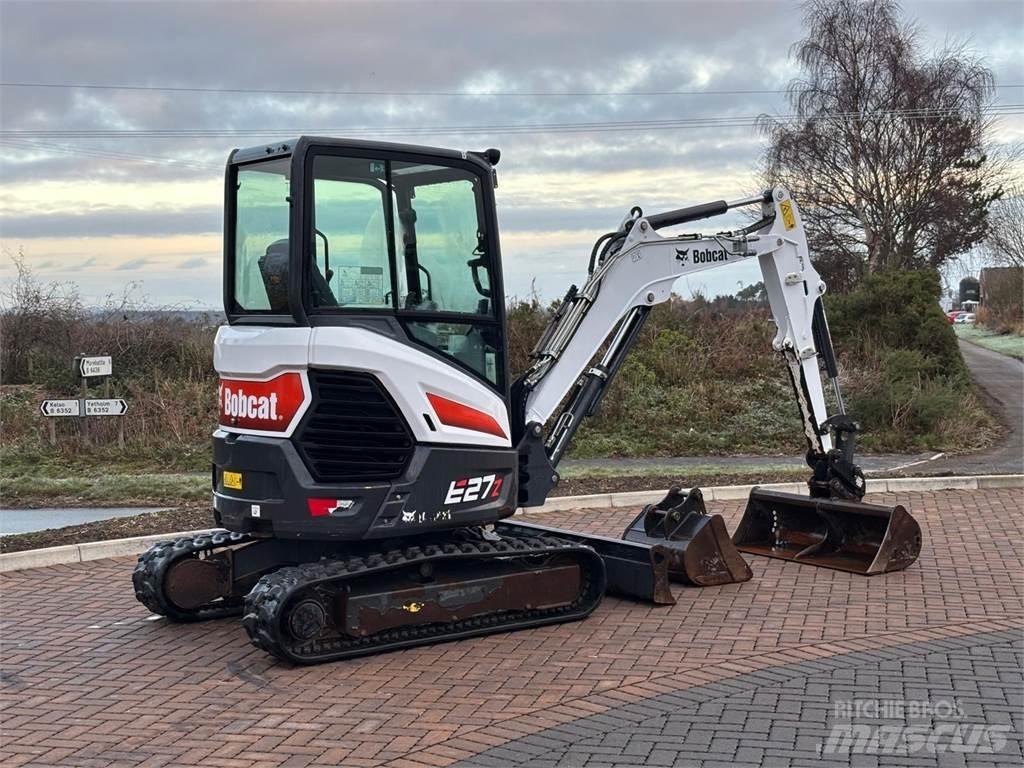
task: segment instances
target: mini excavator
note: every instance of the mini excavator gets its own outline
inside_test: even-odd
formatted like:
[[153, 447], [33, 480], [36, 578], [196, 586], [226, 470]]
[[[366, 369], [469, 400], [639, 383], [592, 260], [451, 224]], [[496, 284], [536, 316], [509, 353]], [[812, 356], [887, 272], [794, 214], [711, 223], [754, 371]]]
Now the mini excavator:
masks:
[[[529, 368], [513, 380], [508, 369], [506, 313], [494, 195], [499, 151], [464, 152], [389, 143], [306, 137], [232, 152], [226, 167], [223, 294], [227, 320], [216, 336], [214, 359], [220, 379], [212, 474], [215, 532], [156, 544], [140, 557], [132, 578], [137, 598], [153, 612], [181, 622], [239, 615], [254, 645], [292, 663], [315, 663], [423, 644], [585, 618], [608, 592], [665, 604], [673, 603], [670, 580], [703, 587], [745, 581], [752, 574], [740, 551], [870, 575], [907, 568], [921, 551], [921, 530], [906, 509], [864, 503], [865, 476], [853, 461], [857, 423], [845, 410], [823, 304], [824, 285], [810, 260], [799, 208], [785, 188], [648, 215], [636, 207], [593, 245], [585, 284], [569, 288], [532, 352]], [[777, 329], [773, 344], [788, 368], [808, 447], [809, 496], [755, 488], [733, 538], [719, 515], [708, 515], [699, 490], [672, 489], [662, 502], [645, 507], [619, 540], [512, 520], [516, 508], [541, 506], [559, 479], [557, 467], [581, 421], [595, 412], [654, 306], [668, 300], [679, 277], [747, 261], [758, 262]], [[711, 235], [659, 233], [741, 208], [754, 209], [750, 226]], [[826, 410], [825, 376], [831, 384], [835, 413]]]

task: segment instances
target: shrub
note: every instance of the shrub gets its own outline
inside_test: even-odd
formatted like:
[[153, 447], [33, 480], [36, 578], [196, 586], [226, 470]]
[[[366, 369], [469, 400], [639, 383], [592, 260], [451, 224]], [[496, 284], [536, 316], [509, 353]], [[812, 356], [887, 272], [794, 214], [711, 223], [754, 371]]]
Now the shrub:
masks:
[[979, 308], [977, 314], [978, 323], [999, 334], [1014, 333], [1021, 334], [1024, 330], [1024, 267], [1014, 267], [988, 268], [982, 270], [982, 293], [983, 303]]
[[836, 345], [846, 356], [878, 366], [886, 350], [898, 349], [916, 350], [924, 355], [929, 371], [960, 379], [966, 384], [969, 380], [969, 375], [958, 348], [955, 334], [938, 302], [941, 294], [941, 285], [938, 274], [929, 270], [893, 271], [869, 275], [857, 289], [847, 294], [827, 297], [826, 303], [830, 327], [836, 339]]
[[[106, 462], [179, 471], [208, 467], [211, 431], [216, 421], [216, 374], [212, 365], [213, 323], [193, 322], [119, 298], [99, 310], [86, 310], [73, 287], [39, 283], [24, 269], [9, 293], [3, 310], [2, 379], [0, 426], [6, 475], [51, 460], [62, 469]], [[716, 454], [721, 453], [800, 453], [805, 447], [785, 365], [770, 346], [776, 330], [765, 303], [728, 298], [683, 300], [677, 297], [654, 308], [637, 342], [595, 415], [582, 426], [572, 447], [575, 456]], [[937, 283], [934, 276], [917, 272], [870, 276], [858, 291], [826, 300], [851, 411], [860, 417], [867, 431], [861, 444], [867, 449], [954, 448], [983, 442], [989, 420], [970, 393], [968, 378], [951, 330], [937, 303]], [[80, 386], [70, 362], [77, 353], [114, 355], [114, 373], [109, 394], [128, 398], [131, 407], [125, 419], [89, 419], [87, 426], [94, 444], [84, 449], [77, 438], [82, 421], [62, 418], [54, 426], [65, 439], [49, 447], [49, 424], [37, 411], [43, 397], [78, 396]], [[554, 310], [533, 300], [509, 304], [508, 349], [513, 376], [528, 367], [530, 352]], [[128, 451], [116, 450], [117, 424], [124, 425]]]
[[831, 298], [828, 305], [830, 323], [845, 370], [855, 369], [850, 388], [850, 409], [860, 420], [870, 446], [891, 451], [914, 447], [952, 450], [981, 443], [994, 427], [993, 420], [972, 395], [970, 376], [958, 348], [954, 330], [937, 302], [941, 291], [938, 276], [928, 271], [882, 273], [868, 276], [859, 288], [849, 294]]

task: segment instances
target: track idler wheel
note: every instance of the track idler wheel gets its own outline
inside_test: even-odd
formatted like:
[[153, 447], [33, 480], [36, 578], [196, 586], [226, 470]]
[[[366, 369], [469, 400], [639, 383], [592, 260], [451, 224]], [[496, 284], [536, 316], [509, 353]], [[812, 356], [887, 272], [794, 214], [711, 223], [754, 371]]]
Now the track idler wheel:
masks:
[[241, 611], [241, 595], [235, 594], [232, 578], [233, 549], [241, 545], [251, 543], [251, 538], [243, 534], [219, 531], [155, 543], [140, 555], [132, 576], [136, 598], [152, 612], [175, 621], [188, 622], [238, 615]]
[[287, 612], [284, 620], [289, 634], [298, 641], [307, 641], [319, 636], [328, 623], [328, 613], [323, 604], [316, 597], [309, 596], [298, 599]]

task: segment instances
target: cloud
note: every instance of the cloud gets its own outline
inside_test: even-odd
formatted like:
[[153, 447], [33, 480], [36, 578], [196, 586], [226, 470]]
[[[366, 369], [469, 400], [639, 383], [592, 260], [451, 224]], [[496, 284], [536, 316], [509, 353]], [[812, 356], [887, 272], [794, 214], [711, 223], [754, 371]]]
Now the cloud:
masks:
[[140, 269], [153, 263], [150, 259], [144, 258], [136, 258], [122, 263], [114, 268], [118, 271], [132, 271]]
[[187, 260], [176, 266], [180, 269], [194, 269], [207, 266], [208, 260], [202, 257], [195, 257]]
[[160, 211], [113, 208], [87, 213], [57, 213], [5, 216], [0, 227], [0, 232], [6, 239], [107, 237], [131, 235], [157, 236], [162, 235], [218, 233], [222, 230], [222, 212], [213, 206], [179, 211]]
[[[799, 8], [789, 0], [691, 0], [686, 3], [594, 3], [584, 6], [543, 2], [490, 3], [483, 9], [457, 2], [312, 4], [260, 1], [257, 13], [241, 14], [233, 4], [88, 2], [5, 2], [0, 30], [0, 67], [6, 82], [121, 83], [162, 86], [429, 92], [452, 95], [314, 95], [1, 88], [3, 130], [60, 130], [62, 136], [5, 136], [0, 146], [0, 232], [7, 241], [27, 244], [65, 239], [64, 250], [84, 256], [79, 239], [106, 239], [109, 247], [89, 246], [102, 257], [79, 268], [93, 272], [126, 257], [119, 270], [139, 260], [114, 245], [127, 239], [220, 236], [223, 164], [232, 147], [258, 144], [287, 132], [380, 134], [397, 141], [472, 149], [495, 145], [503, 150], [498, 197], [507, 268], [520, 275], [534, 270], [543, 286], [561, 283], [558, 271], [583, 260], [595, 236], [616, 225], [631, 204], [652, 212], [751, 191], [764, 141], [751, 126], [690, 125], [663, 130], [636, 122], [693, 120], [787, 112], [781, 94], [545, 96], [492, 96], [492, 91], [745, 91], [783, 88], [795, 71], [788, 50], [801, 33]], [[996, 70], [997, 82], [1020, 83], [1024, 52], [1018, 40], [1024, 17], [1020, 3], [995, 0], [968, 3], [907, 0], [905, 16], [919, 20], [926, 45], [941, 45], [950, 32], [960, 35]], [[503, 132], [492, 127], [634, 122], [631, 130]], [[196, 134], [77, 136], [75, 131], [191, 129]], [[180, 270], [211, 267], [218, 257], [196, 264], [194, 250], [180, 261], [157, 259]], [[1001, 119], [1003, 135], [1024, 131], [1024, 117]], [[1006, 104], [1020, 100], [1017, 90], [999, 92]], [[237, 135], [203, 136], [203, 132], [245, 131]], [[451, 127], [475, 127], [475, 132], [445, 130]]]

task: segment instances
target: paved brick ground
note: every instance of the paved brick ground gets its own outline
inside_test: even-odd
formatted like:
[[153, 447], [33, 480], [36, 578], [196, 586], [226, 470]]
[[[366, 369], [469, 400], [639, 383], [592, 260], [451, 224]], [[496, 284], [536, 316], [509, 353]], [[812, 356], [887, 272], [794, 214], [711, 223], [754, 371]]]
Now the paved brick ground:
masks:
[[[931, 699], [972, 685], [1004, 695], [1004, 700], [972, 699], [971, 717], [1020, 732], [1021, 723], [1004, 717], [1018, 691], [1020, 663], [1011, 642], [1024, 628], [1022, 557], [1024, 499], [1019, 490], [898, 495], [923, 525], [926, 546], [919, 562], [905, 572], [870, 579], [762, 558], [750, 558], [755, 578], [746, 584], [700, 590], [677, 587], [678, 605], [660, 609], [610, 598], [585, 622], [436, 646], [312, 668], [288, 668], [252, 648], [235, 620], [180, 627], [152, 620], [132, 596], [127, 558], [0, 575], [0, 764], [48, 766], [394, 766], [494, 765], [492, 749], [506, 745], [523, 765], [571, 765], [582, 756], [596, 764], [635, 764], [634, 733], [658, 734], [642, 763], [696, 765], [701, 759], [751, 763], [761, 747], [765, 766], [783, 755], [757, 745], [757, 736], [786, 720], [794, 705], [813, 700], [819, 708], [794, 719], [804, 741], [822, 736], [806, 727], [824, 721], [837, 696], [876, 699], [897, 693], [890, 685], [902, 681], [901, 697]], [[545, 515], [543, 522], [618, 535], [631, 516], [631, 509]], [[737, 733], [737, 702], [777, 689], [772, 674], [787, 675], [784, 691], [749, 727], [749, 738], [720, 738], [709, 753], [716, 731]], [[713, 504], [733, 528], [743, 504]], [[651, 706], [644, 722], [634, 725], [622, 715], [631, 706]], [[872, 765], [871, 756], [831, 756], [844, 764]], [[1010, 739], [998, 756], [1020, 757], [1019, 742]], [[904, 655], [876, 659], [879, 648]], [[554, 738], [577, 728], [578, 740]], [[710, 700], [663, 698], [687, 693]], [[591, 729], [600, 720], [615, 728]], [[974, 647], [990, 654], [975, 660]]]
[[1005, 631], [845, 654], [798, 664], [784, 665], [718, 682], [653, 697], [508, 742], [458, 763], [456, 768], [529, 765], [533, 768], [676, 766], [771, 766], [775, 768], [830, 765], [907, 766], [1023, 765], [1024, 715], [1024, 644], [1018, 631]]

